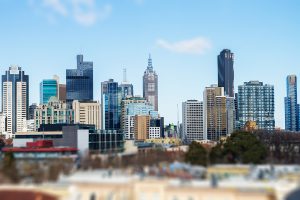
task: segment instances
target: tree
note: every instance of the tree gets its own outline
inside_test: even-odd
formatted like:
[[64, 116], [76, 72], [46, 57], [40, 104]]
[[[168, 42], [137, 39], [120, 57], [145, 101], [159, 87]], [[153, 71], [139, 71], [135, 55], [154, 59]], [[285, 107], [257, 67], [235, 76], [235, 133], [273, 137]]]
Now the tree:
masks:
[[208, 158], [208, 154], [205, 148], [200, 144], [194, 141], [189, 145], [189, 149], [185, 156], [185, 161], [193, 165], [201, 165], [206, 166], [207, 164]]
[[251, 163], [256, 164], [263, 163], [267, 156], [267, 150], [265, 146], [258, 140], [254, 134], [247, 132], [234, 132], [222, 145], [222, 143], [213, 148], [210, 157], [213, 163], [219, 162], [232, 163], [244, 163], [246, 164]]
[[2, 148], [5, 147], [6, 143], [5, 145], [5, 139], [2, 137], [0, 137], [0, 152]]
[[14, 156], [12, 152], [7, 152], [3, 154], [5, 155], [4, 156], [2, 166], [2, 170], [3, 175], [10, 179], [13, 183], [17, 183], [19, 180], [19, 176], [18, 171], [16, 166], [16, 162]]

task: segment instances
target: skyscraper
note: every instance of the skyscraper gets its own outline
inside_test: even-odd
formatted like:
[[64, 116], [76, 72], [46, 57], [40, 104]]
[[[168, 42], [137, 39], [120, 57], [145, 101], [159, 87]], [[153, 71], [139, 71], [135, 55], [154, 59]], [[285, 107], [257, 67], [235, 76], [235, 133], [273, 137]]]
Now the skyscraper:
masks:
[[182, 139], [188, 143], [192, 142], [194, 140], [203, 140], [204, 138], [203, 114], [203, 102], [197, 101], [199, 100], [189, 100], [187, 101], [182, 103], [182, 119], [183, 133], [183, 137]]
[[134, 96], [133, 89], [133, 85], [131, 83], [127, 82], [127, 80], [126, 69], [123, 69], [123, 81], [120, 85], [119, 88], [120, 86], [121, 91], [122, 99], [126, 99], [126, 97], [132, 97]]
[[74, 123], [86, 124], [90, 124], [95, 125], [95, 127], [97, 130], [101, 129], [101, 114], [100, 103], [96, 101], [82, 101], [74, 100], [72, 106], [72, 107], [74, 111]]
[[226, 97], [226, 104], [227, 120], [227, 134], [231, 134], [235, 131], [236, 123], [236, 102], [234, 97]]
[[255, 121], [258, 129], [274, 130], [275, 126], [274, 111], [275, 111], [274, 104], [274, 85], [263, 84], [263, 82], [255, 81], [244, 82], [243, 85], [238, 86], [238, 111], [240, 128], [244, 128], [245, 124], [249, 121]]
[[21, 67], [15, 66], [11, 66], [2, 77], [2, 109], [3, 113], [7, 118], [7, 129], [8, 137], [14, 137], [14, 133], [18, 131], [23, 131], [26, 126], [26, 120], [28, 119], [29, 95], [29, 76], [25, 75], [25, 71], [22, 71]]
[[227, 136], [227, 123], [226, 96], [224, 96], [224, 89], [223, 87], [219, 87], [216, 85], [211, 85], [210, 87], [206, 87], [204, 91], [203, 99], [204, 99], [203, 105], [204, 115], [204, 130], [206, 134], [206, 139], [211, 140], [217, 141], [221, 139], [221, 137], [223, 137]]
[[93, 62], [89, 62], [83, 61], [83, 55], [77, 55], [77, 69], [67, 69], [66, 72], [66, 99], [69, 104], [71, 104], [73, 100], [77, 100], [81, 101], [88, 100], [93, 100]]
[[158, 76], [154, 70], [153, 69], [151, 56], [149, 55], [147, 68], [144, 73], [143, 80], [143, 97], [148, 101], [154, 106], [155, 111], [158, 111]]
[[57, 80], [53, 79], [44, 79], [40, 84], [40, 104], [47, 104], [50, 98], [50, 97], [55, 96], [53, 97], [58, 97], [58, 85]]
[[225, 96], [234, 97], [234, 71], [233, 67], [234, 59], [234, 54], [228, 49], [224, 49], [218, 56], [218, 86], [220, 87], [224, 87]]
[[296, 75], [288, 75], [286, 79], [287, 95], [284, 99], [285, 103], [285, 129], [291, 131], [299, 131], [299, 113], [297, 101], [297, 79]]
[[119, 130], [121, 127], [120, 123], [121, 113], [121, 100], [122, 100], [120, 88], [118, 85], [118, 82], [114, 82], [114, 80], [112, 79], [108, 79], [110, 80], [101, 83], [101, 92], [102, 120], [102, 128], [106, 130]]

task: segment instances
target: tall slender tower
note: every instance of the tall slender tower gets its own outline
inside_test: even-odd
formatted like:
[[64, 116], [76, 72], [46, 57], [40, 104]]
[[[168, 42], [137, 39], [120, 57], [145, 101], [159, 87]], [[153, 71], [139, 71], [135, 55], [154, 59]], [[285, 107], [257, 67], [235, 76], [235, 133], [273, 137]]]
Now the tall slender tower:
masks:
[[297, 101], [297, 79], [296, 75], [290, 75], [286, 77], [287, 96], [284, 98], [285, 102], [285, 129], [291, 131], [299, 131], [299, 123], [298, 121], [299, 117], [299, 113]]
[[11, 66], [2, 77], [2, 108], [3, 114], [7, 115], [7, 129], [8, 137], [13, 138], [15, 132], [24, 131], [26, 128], [26, 121], [29, 117], [28, 113], [29, 109], [29, 76], [25, 75], [25, 71], [22, 71], [21, 67], [15, 66]]
[[225, 96], [234, 97], [234, 71], [233, 67], [234, 59], [234, 54], [228, 49], [224, 49], [218, 56], [218, 87], [224, 87]]
[[120, 124], [121, 116], [121, 101], [122, 99], [121, 94], [121, 90], [118, 84], [118, 82], [116, 82], [112, 79], [107, 80], [109, 81], [105, 81], [101, 83], [101, 94], [102, 118], [102, 128], [106, 130], [119, 130], [121, 127], [121, 122]]
[[144, 73], [143, 80], [143, 97], [153, 105], [155, 111], [158, 111], [158, 76], [154, 70], [153, 69], [151, 55], [149, 55], [147, 68]]

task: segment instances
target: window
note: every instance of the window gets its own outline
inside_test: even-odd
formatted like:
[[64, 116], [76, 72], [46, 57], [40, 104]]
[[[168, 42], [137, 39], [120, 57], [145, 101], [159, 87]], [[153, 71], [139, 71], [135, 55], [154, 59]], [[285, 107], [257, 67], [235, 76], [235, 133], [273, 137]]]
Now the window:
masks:
[[149, 83], [148, 86], [148, 91], [152, 92], [155, 91], [155, 83]]

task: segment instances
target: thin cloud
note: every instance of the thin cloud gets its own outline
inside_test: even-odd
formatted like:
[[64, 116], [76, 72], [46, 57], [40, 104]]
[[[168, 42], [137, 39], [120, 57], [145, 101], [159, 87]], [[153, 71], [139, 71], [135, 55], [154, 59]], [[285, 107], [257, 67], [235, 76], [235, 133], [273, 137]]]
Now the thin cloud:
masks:
[[158, 46], [164, 49], [168, 50], [172, 52], [180, 53], [193, 54], [203, 54], [207, 52], [212, 47], [211, 42], [207, 39], [203, 37], [196, 37], [196, 38], [185, 40], [174, 42], [170, 42], [163, 39], [158, 39], [156, 42], [157, 46]]
[[90, 5], [88, 6], [88, 10], [84, 10], [82, 7], [77, 5], [77, 6], [74, 7], [74, 19], [80, 24], [86, 26], [90, 26], [94, 24], [98, 21], [101, 21], [107, 18], [111, 13], [112, 9], [111, 5], [105, 5], [102, 9], [97, 11], [97, 10], [94, 9], [94, 5]]
[[43, 3], [44, 6], [49, 8], [61, 15], [66, 16], [68, 13], [66, 8], [60, 0], [44, 0]]
[[99, 6], [96, 0], [28, 0], [29, 4], [33, 9], [39, 13], [43, 13], [44, 17], [45, 17], [49, 20], [50, 18], [52, 23], [61, 19], [62, 18], [66, 19], [70, 19], [81, 25], [86, 26], [91, 26], [109, 17], [110, 13], [111, 15], [112, 8], [110, 4]]

